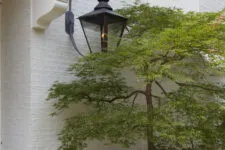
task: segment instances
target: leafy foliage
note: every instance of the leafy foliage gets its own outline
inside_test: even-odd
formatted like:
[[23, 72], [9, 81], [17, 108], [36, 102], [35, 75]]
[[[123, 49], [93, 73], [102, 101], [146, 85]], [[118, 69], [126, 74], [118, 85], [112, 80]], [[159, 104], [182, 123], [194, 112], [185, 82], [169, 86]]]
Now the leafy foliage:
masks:
[[[224, 64], [225, 50], [225, 25], [221, 23], [223, 20], [222, 12], [214, 13], [198, 13], [190, 12], [185, 14], [179, 9], [175, 9], [155, 7], [150, 7], [146, 4], [137, 4], [120, 10], [120, 13], [127, 16], [129, 19], [130, 32], [125, 37], [121, 46], [117, 50], [106, 53], [97, 53], [86, 56], [71, 66], [69, 70], [75, 76], [74, 80], [68, 83], [62, 83], [56, 82], [49, 91], [48, 100], [55, 100], [54, 106], [57, 110], [52, 114], [54, 115], [66, 109], [72, 104], [85, 103], [91, 110], [84, 113], [74, 114], [73, 117], [67, 119], [64, 128], [58, 136], [62, 143], [60, 150], [72, 150], [81, 149], [87, 146], [87, 141], [92, 140], [99, 140], [109, 144], [120, 144], [121, 146], [128, 147], [134, 144], [139, 140], [150, 140], [153, 144], [154, 149], [161, 150], [184, 150], [197, 149], [201, 150], [224, 149], [225, 145], [225, 107], [224, 103], [225, 95], [225, 84], [214, 82], [210, 80], [210, 75], [218, 76], [223, 75], [225, 68]], [[144, 82], [144, 86], [149, 87], [144, 90], [128, 86], [126, 77], [122, 75], [124, 69], [132, 70], [136, 76], [136, 80], [140, 80]], [[162, 86], [165, 80], [172, 82], [177, 86], [176, 90], [172, 89], [166, 89]], [[151, 90], [153, 85], [158, 86], [162, 91], [162, 95], [154, 95]], [[146, 99], [147, 105], [140, 104], [141, 98], [137, 99], [141, 95]], [[146, 127], [151, 129], [151, 134], [146, 133]], [[150, 94], [151, 99], [147, 100]], [[151, 112], [149, 116], [147, 112]]]

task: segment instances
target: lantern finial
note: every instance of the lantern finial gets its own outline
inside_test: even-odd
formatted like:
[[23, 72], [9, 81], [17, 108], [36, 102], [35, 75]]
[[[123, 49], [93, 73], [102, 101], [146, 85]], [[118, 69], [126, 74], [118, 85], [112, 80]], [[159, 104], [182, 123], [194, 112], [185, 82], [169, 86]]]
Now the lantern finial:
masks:
[[108, 4], [109, 0], [98, 0], [99, 2], [99, 3], [95, 8], [94, 10], [104, 9], [113, 10], [111, 6]]
[[97, 0], [100, 2], [104, 1], [105, 2], [109, 2], [109, 0]]

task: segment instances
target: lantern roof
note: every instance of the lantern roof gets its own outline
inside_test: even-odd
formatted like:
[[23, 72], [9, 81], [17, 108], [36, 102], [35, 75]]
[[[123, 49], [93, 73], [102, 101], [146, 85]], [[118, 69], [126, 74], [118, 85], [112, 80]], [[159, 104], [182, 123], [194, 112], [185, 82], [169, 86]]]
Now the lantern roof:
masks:
[[94, 10], [86, 14], [79, 17], [78, 19], [86, 21], [92, 23], [97, 24], [101, 24], [102, 20], [102, 19], [105, 15], [109, 17], [108, 22], [109, 24], [117, 22], [126, 21], [127, 19], [127, 18], [113, 11], [112, 7], [109, 4], [108, 6], [108, 1], [110, 0], [98, 0], [99, 2], [99, 3], [94, 9]]
[[101, 9], [95, 10], [79, 17], [78, 19], [82, 19], [80, 20], [85, 19], [83, 20], [89, 19], [93, 17], [95, 17], [103, 15], [108, 15], [112, 17], [115, 17], [122, 21], [123, 20], [127, 20], [127, 18], [111, 10], [110, 10], [103, 8]]

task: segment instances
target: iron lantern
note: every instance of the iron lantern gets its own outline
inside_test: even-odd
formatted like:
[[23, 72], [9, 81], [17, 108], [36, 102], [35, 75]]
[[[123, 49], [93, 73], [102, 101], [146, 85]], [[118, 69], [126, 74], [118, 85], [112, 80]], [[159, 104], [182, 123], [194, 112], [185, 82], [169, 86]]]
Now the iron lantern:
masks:
[[94, 52], [98, 51], [107, 52], [107, 51], [115, 49], [120, 43], [123, 34], [126, 27], [127, 19], [113, 11], [112, 7], [108, 4], [109, 0], [98, 0], [99, 4], [94, 8], [94, 10], [86, 14], [81, 16], [78, 18], [80, 21], [87, 44], [91, 53]]

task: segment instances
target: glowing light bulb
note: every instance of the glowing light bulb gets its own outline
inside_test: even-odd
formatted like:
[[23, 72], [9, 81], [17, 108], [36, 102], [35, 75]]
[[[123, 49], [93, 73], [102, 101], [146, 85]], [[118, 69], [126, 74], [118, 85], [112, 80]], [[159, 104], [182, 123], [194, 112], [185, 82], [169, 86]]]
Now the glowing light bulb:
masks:
[[104, 31], [101, 36], [103, 39], [105, 36]]

